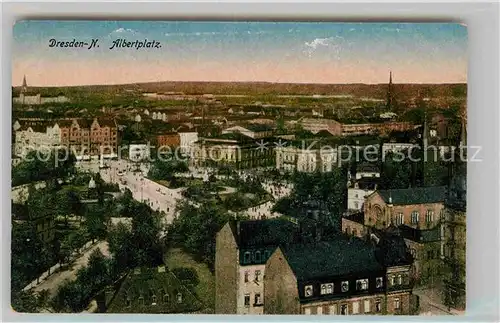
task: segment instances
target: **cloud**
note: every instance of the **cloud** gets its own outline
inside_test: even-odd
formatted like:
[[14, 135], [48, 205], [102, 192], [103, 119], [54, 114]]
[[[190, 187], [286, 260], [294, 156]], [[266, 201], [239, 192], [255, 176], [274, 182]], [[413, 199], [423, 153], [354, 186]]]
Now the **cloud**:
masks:
[[134, 34], [137, 32], [132, 29], [119, 28], [115, 30], [114, 29], [113, 33], [130, 33]]
[[322, 50], [326, 49], [334, 54], [338, 60], [342, 46], [341, 42], [345, 39], [339, 35], [334, 37], [324, 38], [317, 38], [309, 42], [304, 43], [305, 48], [304, 52], [308, 57], [312, 57], [313, 53], [317, 52], [318, 50]]

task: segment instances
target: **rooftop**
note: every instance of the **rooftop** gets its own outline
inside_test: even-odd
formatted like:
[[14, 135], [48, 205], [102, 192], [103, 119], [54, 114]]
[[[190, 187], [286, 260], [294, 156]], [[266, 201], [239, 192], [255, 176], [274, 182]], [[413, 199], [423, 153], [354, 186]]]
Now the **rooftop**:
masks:
[[272, 218], [274, 219], [239, 221], [239, 227], [237, 223], [232, 223], [233, 232], [240, 248], [249, 248], [269, 246], [278, 246], [294, 242], [297, 237], [298, 231], [298, 225], [293, 223], [288, 220], [279, 218]]
[[329, 276], [337, 276], [350, 275], [363, 272], [380, 270], [384, 268], [377, 260], [375, 256], [375, 249], [371, 244], [356, 238], [348, 238], [341, 236], [337, 239], [333, 240], [307, 244], [299, 244], [293, 245], [283, 248], [283, 252], [291, 268], [295, 274], [298, 280], [307, 280]]
[[443, 203], [445, 199], [446, 191], [446, 186], [440, 186], [436, 187], [423, 187], [403, 189], [381, 190], [376, 192], [381, 196], [385, 203], [390, 204], [390, 198], [393, 205], [411, 205], [420, 204], [439, 203]]

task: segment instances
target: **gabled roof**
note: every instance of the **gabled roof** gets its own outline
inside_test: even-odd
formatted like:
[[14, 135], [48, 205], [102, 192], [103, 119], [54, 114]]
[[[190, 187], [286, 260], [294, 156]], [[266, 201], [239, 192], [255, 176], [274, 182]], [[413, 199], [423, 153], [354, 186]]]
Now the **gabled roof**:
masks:
[[423, 187], [403, 189], [381, 190], [375, 192], [374, 194], [378, 193], [387, 204], [391, 204], [390, 199], [391, 199], [393, 205], [409, 205], [420, 204], [439, 203], [443, 203], [445, 199], [446, 193], [446, 186], [439, 186], [437, 187]]
[[241, 249], [262, 247], [269, 246], [277, 246], [292, 243], [297, 237], [299, 228], [298, 225], [293, 223], [288, 220], [279, 218], [273, 219], [240, 221], [238, 225], [232, 227], [236, 229], [234, 232], [236, 240]]
[[337, 239], [330, 241], [326, 241], [308, 244], [297, 244], [281, 248], [288, 262], [298, 281], [310, 280], [325, 277], [340, 276], [349, 275], [371, 271], [382, 270], [383, 266], [376, 259], [374, 246], [357, 238], [347, 238], [340, 235]]

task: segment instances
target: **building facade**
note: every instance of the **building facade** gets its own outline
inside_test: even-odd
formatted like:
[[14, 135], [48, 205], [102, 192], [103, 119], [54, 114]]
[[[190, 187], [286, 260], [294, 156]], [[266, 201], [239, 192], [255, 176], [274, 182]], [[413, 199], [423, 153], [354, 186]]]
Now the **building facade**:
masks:
[[15, 132], [14, 153], [16, 156], [23, 157], [30, 151], [45, 151], [56, 148], [61, 146], [61, 130], [57, 122], [51, 123], [48, 122], [44, 123], [40, 123], [36, 125], [31, 125], [19, 126]]
[[276, 169], [281, 171], [290, 172], [307, 172], [309, 173], [318, 171], [321, 172], [330, 172], [337, 167], [338, 155], [338, 150], [330, 147], [327, 149], [305, 149], [294, 147], [275, 147], [276, 161]]
[[365, 225], [380, 228], [385, 228], [392, 224], [396, 226], [405, 225], [410, 227], [419, 229], [432, 228], [439, 224], [440, 218], [444, 205], [446, 187], [425, 187], [404, 189], [384, 190], [378, 190], [366, 197], [366, 200], [364, 205]]
[[325, 130], [335, 136], [340, 136], [342, 133], [342, 124], [337, 121], [332, 119], [314, 118], [304, 118], [299, 122], [303, 129], [311, 132], [315, 134], [321, 131], [321, 130]]
[[396, 262], [388, 262], [387, 252], [380, 249], [375, 249], [371, 244], [356, 238], [340, 238], [330, 241], [317, 242], [312, 244], [302, 244], [279, 248], [275, 251], [266, 264], [266, 272], [264, 290], [264, 296], [266, 300], [264, 307], [264, 314], [297, 314], [358, 315], [396, 314], [405, 315], [416, 313], [411, 305], [412, 301], [412, 283], [409, 273], [412, 258], [405, 254]]
[[291, 243], [296, 237], [298, 226], [290, 221], [281, 219], [269, 219], [250, 221], [229, 222], [217, 233], [216, 242], [215, 273], [216, 289], [215, 314], [263, 314], [265, 301], [264, 294], [264, 282], [266, 262], [274, 250], [280, 245]]

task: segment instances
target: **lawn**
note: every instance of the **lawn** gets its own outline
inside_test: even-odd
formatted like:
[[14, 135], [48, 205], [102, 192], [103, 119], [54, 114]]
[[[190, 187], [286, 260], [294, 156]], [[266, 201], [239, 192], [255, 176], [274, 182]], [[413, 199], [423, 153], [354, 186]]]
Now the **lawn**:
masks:
[[207, 265], [203, 263], [196, 262], [191, 256], [180, 249], [175, 248], [168, 251], [165, 257], [165, 262], [170, 270], [180, 267], [190, 267], [196, 270], [199, 278], [200, 282], [195, 289], [197, 296], [203, 302], [207, 308], [211, 309], [213, 314], [215, 306], [215, 277], [210, 271]]

